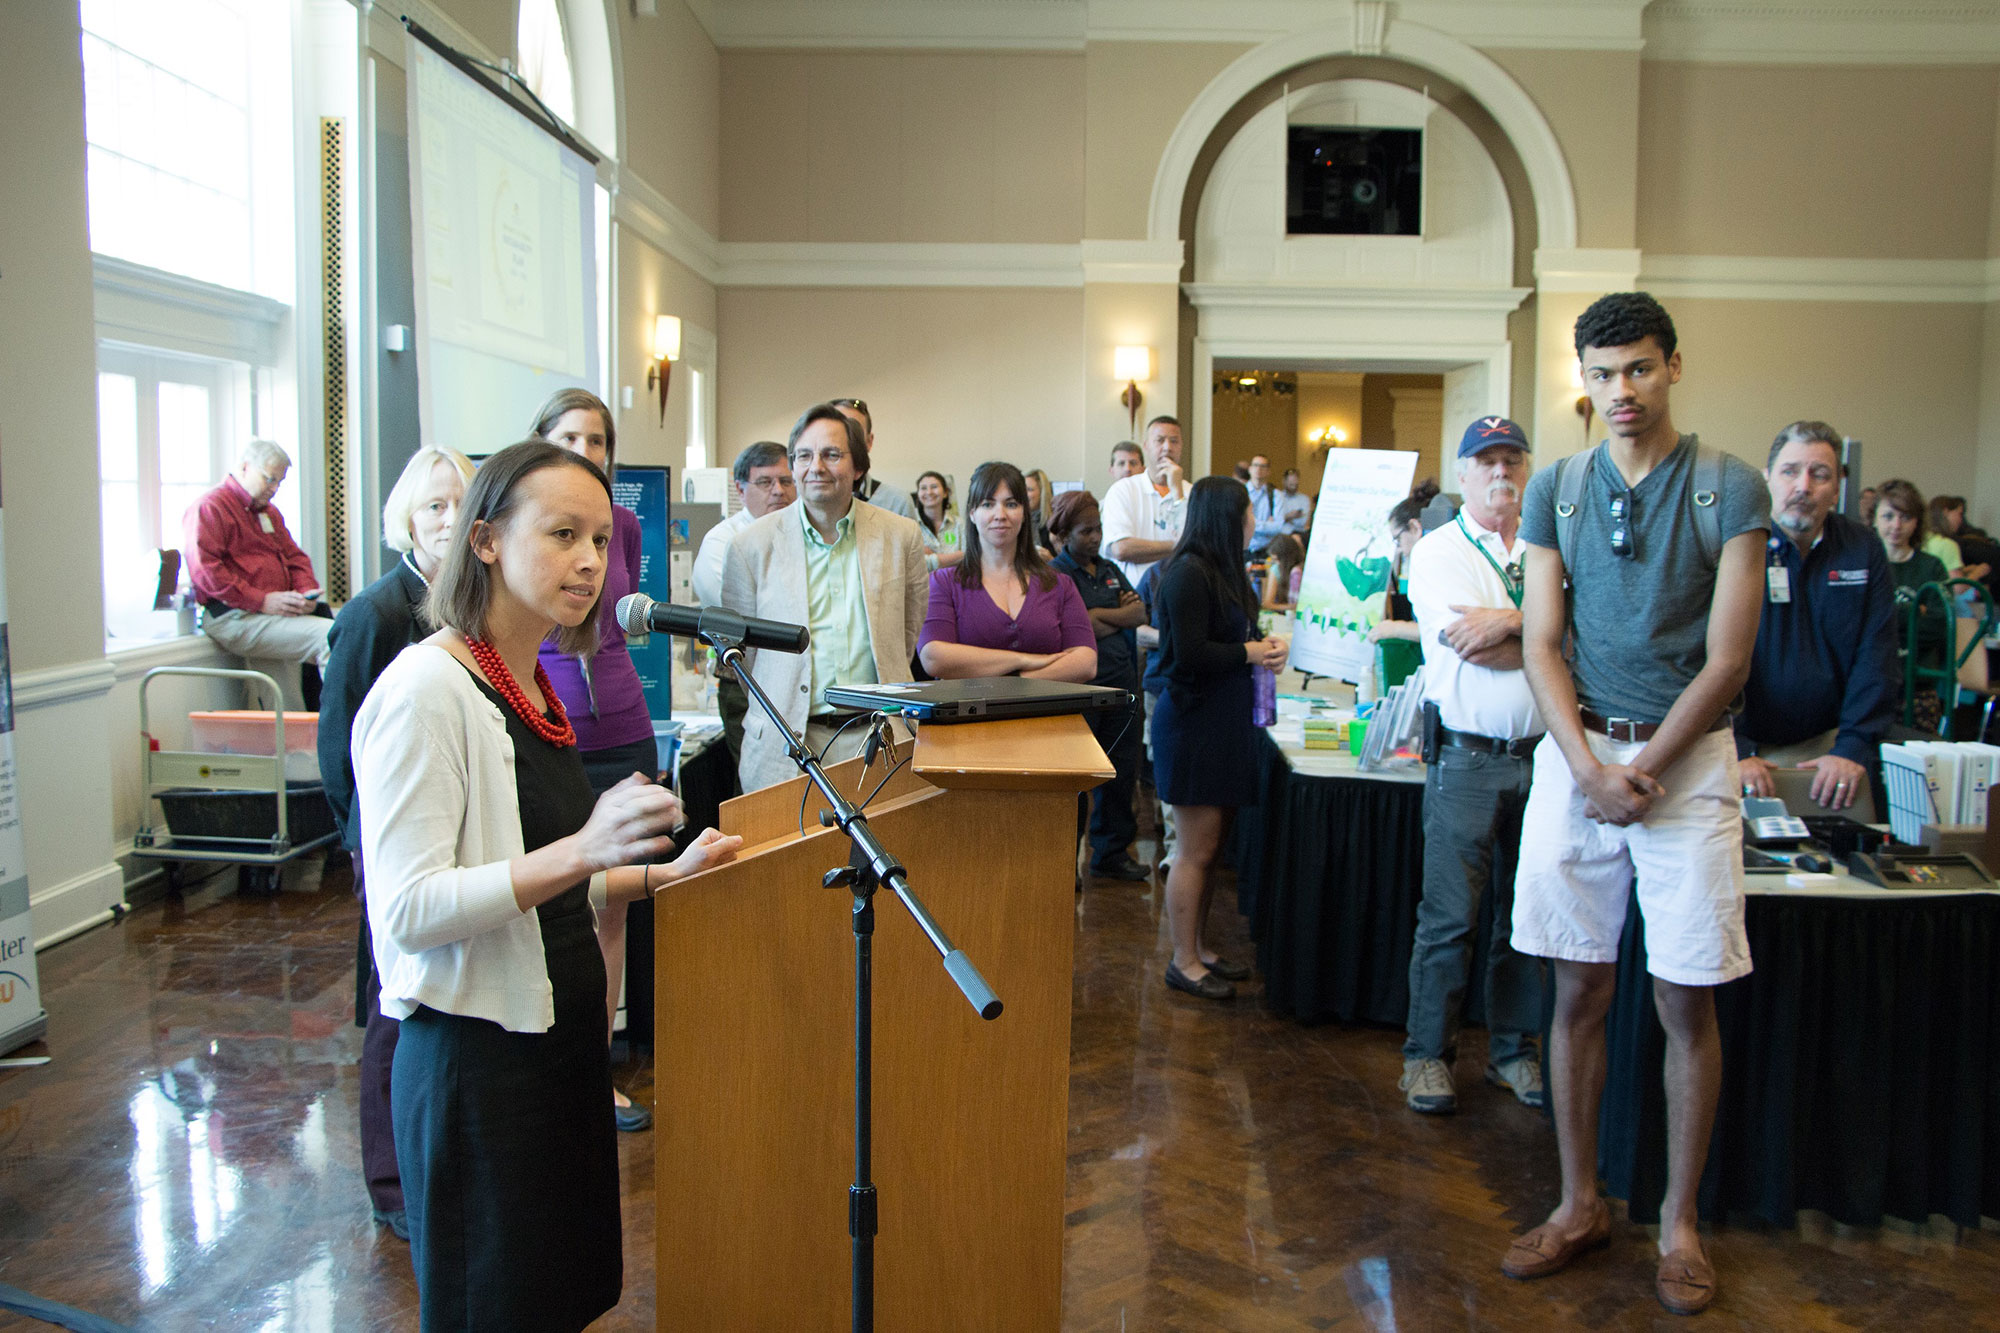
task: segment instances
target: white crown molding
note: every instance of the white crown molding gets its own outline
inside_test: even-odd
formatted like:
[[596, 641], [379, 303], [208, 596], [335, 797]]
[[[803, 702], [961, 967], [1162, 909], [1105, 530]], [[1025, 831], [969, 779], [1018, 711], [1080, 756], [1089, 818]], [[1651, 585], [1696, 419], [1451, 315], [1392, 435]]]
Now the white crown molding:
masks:
[[1751, 3], [1727, 0], [1658, 0], [1646, 13], [1643, 26], [1646, 59], [1715, 63], [1804, 64], [1943, 64], [1990, 63], [2000, 59], [2000, 9], [1989, 3], [1967, 3], [1963, 0], [1866, 0], [1819, 0], [1815, 3]]
[[740, 287], [1080, 287], [1085, 279], [1080, 247], [1074, 244], [884, 243], [722, 243], [722, 286]]
[[1177, 284], [1183, 267], [1183, 243], [1176, 238], [1163, 241], [1126, 241], [1086, 240], [1081, 243], [1081, 260], [1084, 283], [1103, 283]]
[[1659, 297], [1740, 300], [1923, 303], [1984, 303], [2000, 299], [2000, 260], [1877, 259], [1662, 255], [1647, 254], [1641, 264], [1637, 285]]
[[92, 254], [94, 323], [99, 340], [166, 348], [190, 354], [221, 357], [269, 366], [278, 360], [279, 343], [291, 308], [278, 300], [209, 283], [102, 254]]
[[1641, 252], [1636, 249], [1542, 249], [1534, 251], [1534, 268], [1538, 290], [1553, 292], [1611, 292], [1631, 289], [1641, 272]]
[[99, 697], [109, 692], [117, 681], [117, 672], [112, 663], [101, 657], [64, 665], [16, 673], [12, 676], [12, 701], [17, 710], [29, 710], [75, 700]]
[[[1640, 17], [1647, 0], [1404, 0], [1394, 6], [1393, 18], [1436, 28], [1472, 46], [1492, 48], [1574, 49], [1636, 51], [1643, 45]], [[1256, 42], [1348, 20], [1357, 6], [1350, 0], [1088, 0], [1087, 40], [1110, 42]]]
[[612, 186], [614, 220], [712, 285], [721, 284], [721, 243], [705, 228], [629, 169], [620, 169]]
[[1401, 314], [1463, 313], [1505, 316], [1513, 312], [1533, 291], [1528, 288], [1456, 288], [1362, 287], [1286, 284], [1183, 283], [1190, 302], [1200, 310], [1256, 309], [1261, 310], [1291, 309], [1336, 312], [1391, 312]]
[[984, 0], [978, 3], [941, 3], [937, 0], [711, 0], [711, 38], [719, 48], [782, 48], [971, 49], [1081, 52], [1085, 44], [1088, 12], [1085, 0]]

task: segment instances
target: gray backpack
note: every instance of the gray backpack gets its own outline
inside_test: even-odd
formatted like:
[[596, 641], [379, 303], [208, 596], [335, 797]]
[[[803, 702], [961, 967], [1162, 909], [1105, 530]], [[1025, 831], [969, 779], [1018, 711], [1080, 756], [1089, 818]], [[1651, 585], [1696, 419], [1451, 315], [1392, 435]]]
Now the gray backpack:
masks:
[[[1706, 567], [1717, 569], [1723, 544], [1718, 502], [1725, 461], [1721, 452], [1697, 441], [1695, 450], [1692, 499], [1695, 507], [1695, 531]], [[1567, 582], [1572, 566], [1576, 518], [1593, 460], [1608, 448], [1608, 443], [1601, 443], [1586, 452], [1569, 456], [1556, 463], [1556, 501], [1557, 537]]]

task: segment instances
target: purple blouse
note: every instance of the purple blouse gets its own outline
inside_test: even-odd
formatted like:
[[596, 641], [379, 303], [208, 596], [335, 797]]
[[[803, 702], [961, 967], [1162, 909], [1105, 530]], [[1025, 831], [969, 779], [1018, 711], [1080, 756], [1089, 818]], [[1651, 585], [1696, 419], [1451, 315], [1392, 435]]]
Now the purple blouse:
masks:
[[1072, 580], [1058, 574], [1046, 590], [1030, 579], [1027, 595], [1018, 618], [1009, 618], [981, 586], [967, 587], [960, 582], [957, 568], [940, 568], [930, 575], [928, 608], [918, 647], [934, 641], [1035, 654], [1051, 654], [1077, 647], [1094, 647], [1096, 638], [1089, 616]]
[[584, 754], [653, 739], [653, 728], [640, 679], [615, 616], [616, 601], [635, 591], [641, 556], [641, 532], [638, 517], [629, 508], [613, 504], [613, 527], [605, 581], [600, 601], [600, 646], [591, 663], [587, 682], [580, 658], [560, 652], [552, 641], [543, 642], [538, 657], [577, 734], [579, 748]]

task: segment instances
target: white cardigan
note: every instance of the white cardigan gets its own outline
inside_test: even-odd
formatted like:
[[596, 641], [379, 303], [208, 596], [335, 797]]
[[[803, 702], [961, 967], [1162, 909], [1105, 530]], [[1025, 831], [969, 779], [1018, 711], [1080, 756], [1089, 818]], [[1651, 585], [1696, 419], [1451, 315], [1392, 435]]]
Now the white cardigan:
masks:
[[508, 862], [524, 853], [512, 747], [501, 710], [481, 692], [468, 669], [442, 648], [418, 643], [401, 652], [372, 686], [352, 726], [351, 751], [362, 836], [365, 895], [385, 1016], [407, 1018], [420, 1003], [439, 1011], [489, 1020], [513, 1032], [540, 1033], [554, 1025], [553, 996], [536, 912], [518, 909]]

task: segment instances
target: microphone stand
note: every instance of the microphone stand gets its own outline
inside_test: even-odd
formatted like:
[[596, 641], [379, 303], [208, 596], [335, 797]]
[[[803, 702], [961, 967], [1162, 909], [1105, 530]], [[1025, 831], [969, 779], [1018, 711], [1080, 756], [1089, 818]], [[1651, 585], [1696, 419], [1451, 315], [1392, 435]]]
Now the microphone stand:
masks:
[[874, 1322], [874, 1239], [877, 1230], [878, 1198], [871, 1176], [872, 1102], [872, 974], [873, 896], [878, 887], [888, 887], [902, 903], [941, 956], [944, 969], [982, 1019], [997, 1019], [1004, 1007], [967, 955], [955, 947], [908, 884], [906, 869], [879, 841], [862, 811], [837, 789], [807, 744], [789, 726], [749, 670], [743, 654], [742, 619], [704, 615], [696, 636], [716, 651], [785, 740], [788, 755], [831, 807], [821, 815], [822, 824], [836, 826], [851, 840], [848, 864], [825, 873], [823, 886], [850, 888], [855, 958], [854, 1065], [854, 1181], [850, 1187], [848, 1228], [852, 1247], [851, 1310], [854, 1333], [872, 1333]]

